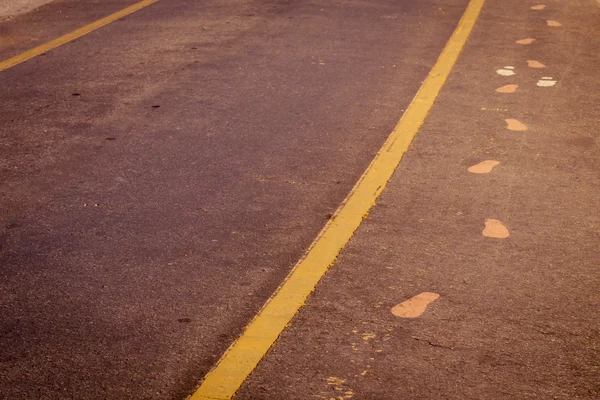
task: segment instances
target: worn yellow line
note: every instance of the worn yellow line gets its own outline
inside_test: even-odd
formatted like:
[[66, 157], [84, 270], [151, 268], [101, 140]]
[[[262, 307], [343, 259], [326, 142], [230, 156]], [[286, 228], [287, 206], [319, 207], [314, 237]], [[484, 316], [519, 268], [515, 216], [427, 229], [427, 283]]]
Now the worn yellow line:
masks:
[[231, 398], [256, 366], [304, 303], [319, 281], [335, 261], [339, 253], [350, 239], [386, 185], [425, 119], [457, 59], [473, 27], [485, 0], [471, 0], [457, 27], [431, 71], [401, 119], [368, 168], [334, 216], [320, 233], [305, 256], [297, 265], [275, 293], [208, 374], [190, 400], [223, 400]]
[[46, 43], [15, 56], [4, 61], [0, 62], [0, 72], [12, 67], [64, 44], [65, 44], [106, 25], [148, 6], [159, 0], [143, 0], [128, 7], [78, 29]]

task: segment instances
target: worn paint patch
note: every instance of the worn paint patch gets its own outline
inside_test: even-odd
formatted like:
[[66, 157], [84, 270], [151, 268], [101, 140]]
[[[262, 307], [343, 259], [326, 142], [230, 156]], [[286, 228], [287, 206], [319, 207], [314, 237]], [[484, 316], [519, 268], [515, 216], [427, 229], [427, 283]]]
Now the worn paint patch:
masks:
[[333, 389], [337, 392], [335, 397], [332, 398], [336, 400], [341, 399], [350, 399], [354, 397], [354, 391], [345, 385], [346, 380], [336, 377], [328, 377], [327, 380], [327, 384], [333, 387]]
[[528, 66], [531, 68], [545, 68], [545, 65], [538, 61], [534, 60], [527, 60]]
[[393, 315], [403, 318], [415, 318], [421, 316], [425, 311], [428, 305], [440, 297], [440, 295], [436, 293], [428, 292], [423, 292], [393, 307], [391, 311]]
[[472, 173], [481, 174], [486, 174], [491, 172], [494, 167], [500, 164], [500, 162], [495, 160], [485, 160], [468, 168], [468, 171]]
[[556, 85], [557, 81], [555, 80], [551, 77], [543, 77], [537, 82], [537, 86], [542, 87], [551, 87]]
[[503, 239], [509, 237], [510, 233], [506, 227], [501, 221], [494, 219], [485, 219], [485, 227], [482, 233], [484, 236], [494, 238], [499, 238]]
[[506, 67], [496, 70], [496, 73], [503, 76], [511, 76], [516, 74], [516, 73], [513, 66], [504, 66]]
[[524, 131], [528, 130], [527, 126], [518, 120], [514, 119], [505, 119], [505, 120], [507, 124], [507, 129], [515, 131]]
[[346, 380], [341, 378], [335, 377], [328, 377], [327, 379], [327, 383], [330, 385], [340, 386], [344, 384], [346, 381]]
[[559, 27], [563, 25], [559, 22], [554, 20], [547, 20], [547, 25], [551, 27]]
[[518, 87], [518, 85], [514, 84], [509, 84], [498, 88], [495, 91], [499, 93], [514, 93]]
[[526, 38], [515, 41], [518, 44], [527, 45], [532, 43], [537, 39], [533, 38]]
[[369, 332], [366, 332], [361, 335], [361, 336], [363, 340], [367, 341], [371, 339], [373, 339], [377, 336], [373, 333]]
[[532, 10], [542, 10], [546, 8], [546, 5], [542, 4], [539, 4], [535, 5], [529, 8]]

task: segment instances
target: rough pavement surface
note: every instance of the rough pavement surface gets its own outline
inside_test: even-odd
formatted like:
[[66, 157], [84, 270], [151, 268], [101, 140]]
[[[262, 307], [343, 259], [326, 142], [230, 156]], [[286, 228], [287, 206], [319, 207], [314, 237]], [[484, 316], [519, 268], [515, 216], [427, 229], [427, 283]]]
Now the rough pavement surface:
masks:
[[[600, 160], [598, 123], [600, 83], [598, 62], [600, 7], [592, 0], [542, 2], [545, 8], [531, 11], [534, 2], [488, 0], [472, 35], [424, 125], [378, 203], [305, 306], [235, 397], [241, 399], [600, 399], [600, 277], [598, 273], [600, 248]], [[416, 318], [402, 318], [408, 314], [405, 301], [428, 291], [440, 297], [421, 306]], [[485, 160], [500, 161], [489, 173], [472, 173], [467, 170]], [[519, 85], [513, 93], [495, 92], [506, 85]], [[537, 39], [528, 45], [515, 42], [527, 38]]]
[[[467, 0], [421, 1], [218, 1], [170, 0], [157, 3], [65, 45], [0, 73], [0, 199], [0, 393], [7, 399], [184, 399], [284, 278], [361, 175], [416, 92], [463, 13]], [[36, 36], [30, 41], [17, 39], [0, 49], [3, 60], [55, 33], [61, 34], [129, 5], [129, 1], [62, 0], [0, 25], [14, 36]]]
[[54, 39], [135, 3], [135, 0], [104, 0], [100, 2], [96, 0], [56, 0], [42, 6], [34, 11], [21, 15], [13, 15], [9, 17], [0, 17], [0, 56], [2, 60], [7, 59], [37, 46], [48, 42]]
[[26, 13], [45, 4], [49, 3], [54, 0], [4, 0], [0, 5], [0, 18], [5, 17], [10, 17], [25, 13]]

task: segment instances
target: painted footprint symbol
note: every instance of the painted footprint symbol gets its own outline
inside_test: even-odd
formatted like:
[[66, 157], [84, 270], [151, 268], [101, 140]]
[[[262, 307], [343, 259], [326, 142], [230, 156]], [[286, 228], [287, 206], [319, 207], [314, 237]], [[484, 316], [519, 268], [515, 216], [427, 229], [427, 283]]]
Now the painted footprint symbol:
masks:
[[493, 168], [500, 164], [500, 162], [495, 160], [485, 160], [468, 168], [468, 172], [474, 173], [477, 174], [486, 174], [491, 172]]
[[518, 85], [514, 84], [509, 84], [498, 88], [495, 91], [498, 93], [514, 93], [518, 87]]
[[513, 66], [504, 66], [506, 67], [496, 70], [496, 73], [503, 76], [512, 76], [516, 74], [515, 70], [514, 72], [515, 67]]
[[527, 45], [532, 43], [537, 39], [533, 38], [526, 38], [515, 41], [518, 44]]
[[485, 227], [482, 233], [484, 236], [494, 238], [502, 239], [506, 238], [510, 236], [509, 232], [505, 225], [500, 221], [496, 219], [485, 219]]
[[507, 124], [507, 129], [514, 131], [527, 131], [528, 129], [526, 125], [520, 121], [515, 119], [504, 119]]
[[545, 68], [545, 65], [542, 63], [536, 60], [527, 60], [528, 66], [531, 68]]
[[439, 294], [430, 292], [423, 292], [393, 307], [391, 311], [395, 316], [403, 318], [416, 318], [422, 315], [425, 311], [428, 305], [432, 302], [438, 299], [440, 296]]
[[554, 81], [552, 77], [543, 77], [537, 82], [537, 86], [542, 87], [551, 87], [556, 85], [557, 81], [555, 79]]

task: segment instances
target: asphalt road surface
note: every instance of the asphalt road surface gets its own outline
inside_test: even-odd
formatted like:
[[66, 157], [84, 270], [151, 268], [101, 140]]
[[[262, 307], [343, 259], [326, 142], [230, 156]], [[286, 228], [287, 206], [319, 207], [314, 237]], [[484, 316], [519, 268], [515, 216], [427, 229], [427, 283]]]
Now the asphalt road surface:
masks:
[[[404, 2], [220, 1], [173, 0], [160, 2], [0, 74], [2, 178], [1, 363], [0, 388], [5, 398], [83, 399], [132, 398], [185, 398], [284, 278], [361, 175], [409, 103], [453, 31], [466, 5], [466, 0]], [[2, 34], [15, 45], [3, 50], [3, 59], [131, 4], [124, 1], [101, 2], [71, 0], [57, 2], [3, 23]]]
[[[412, 100], [462, 17], [469, 0], [275, 1], [163, 0], [0, 73], [0, 399], [186, 399], [282, 282], [364, 172]], [[519, 0], [488, 0], [474, 31], [430, 115], [380, 200], [308, 303], [238, 393], [240, 399], [600, 398], [599, 280], [600, 222], [598, 151], [600, 8], [596, 0], [550, 1], [535, 9]], [[0, 62], [126, 7], [135, 1], [61, 0], [0, 21]], [[406, 320], [397, 304], [421, 293], [440, 295], [415, 318]], [[468, 168], [485, 160], [498, 162], [488, 174], [468, 172]], [[515, 41], [535, 37], [528, 45]]]
[[43, 5], [52, 1], [53, 0], [11, 0], [0, 3], [0, 18], [4, 18], [11, 17], [28, 12], [37, 8]]
[[600, 399], [600, 211], [599, 92], [600, 7], [594, 1], [540, 2], [487, 1], [465, 48], [428, 117], [382, 196], [310, 299], [240, 391], [235, 399], [562, 399]]

